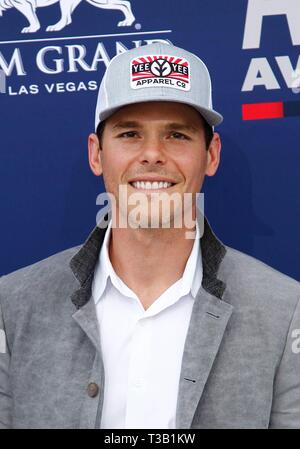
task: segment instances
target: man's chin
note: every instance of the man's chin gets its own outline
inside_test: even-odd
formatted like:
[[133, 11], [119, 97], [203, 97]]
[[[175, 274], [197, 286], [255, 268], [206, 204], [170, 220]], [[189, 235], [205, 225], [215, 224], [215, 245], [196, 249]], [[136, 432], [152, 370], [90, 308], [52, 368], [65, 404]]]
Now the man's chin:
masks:
[[[136, 214], [134, 210], [128, 212], [128, 225], [133, 228], [154, 229], [170, 229], [176, 227], [181, 227], [182, 220], [180, 215], [175, 221], [174, 213], [167, 214], [163, 212], [159, 213], [153, 213], [146, 211]], [[174, 225], [177, 223], [177, 226]]]

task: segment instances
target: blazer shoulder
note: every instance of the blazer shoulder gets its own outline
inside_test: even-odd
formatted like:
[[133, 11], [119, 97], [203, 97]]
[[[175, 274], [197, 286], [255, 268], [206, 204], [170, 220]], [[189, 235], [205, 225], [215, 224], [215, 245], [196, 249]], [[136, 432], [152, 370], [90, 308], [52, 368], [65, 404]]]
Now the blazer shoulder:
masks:
[[290, 305], [293, 309], [300, 298], [300, 283], [296, 280], [288, 276], [269, 266], [263, 262], [251, 256], [230, 247], [226, 247], [226, 253], [220, 267], [219, 274], [220, 278], [226, 283], [227, 288], [231, 289], [243, 294], [247, 298], [251, 297], [252, 301], [257, 302], [264, 300], [264, 303], [269, 305], [272, 308], [283, 304], [286, 306]]
[[71, 259], [76, 253], [80, 249], [81, 245], [73, 247], [52, 255], [35, 263], [19, 269], [1, 277], [0, 280], [0, 298], [2, 302], [9, 298], [17, 297], [22, 291], [22, 295], [26, 294], [27, 291], [43, 291], [50, 283], [53, 287], [61, 282], [68, 283], [68, 279], [73, 280], [75, 279], [69, 265]]
[[267, 358], [272, 352], [276, 353], [276, 362], [277, 364], [287, 342], [287, 338], [291, 324], [300, 320], [300, 283], [294, 279], [284, 274], [253, 257], [226, 246], [226, 253], [221, 263], [218, 276], [226, 285], [222, 299], [233, 306], [232, 325], [238, 327], [240, 338], [249, 338], [249, 334], [264, 350]]

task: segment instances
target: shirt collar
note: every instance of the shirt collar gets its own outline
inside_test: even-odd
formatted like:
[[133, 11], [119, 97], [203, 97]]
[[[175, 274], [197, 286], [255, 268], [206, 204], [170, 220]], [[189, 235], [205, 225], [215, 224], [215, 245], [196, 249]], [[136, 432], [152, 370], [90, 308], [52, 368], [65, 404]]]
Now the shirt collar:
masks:
[[[95, 268], [94, 279], [92, 289], [92, 293], [95, 303], [97, 304], [104, 292], [109, 278], [114, 286], [123, 294], [131, 297], [133, 294], [132, 290], [124, 283], [116, 273], [111, 263], [109, 255], [109, 245], [112, 229], [112, 221], [111, 219], [108, 225], [100, 252], [99, 258]], [[191, 293], [194, 299], [195, 298], [202, 282], [202, 274], [203, 270], [202, 265], [202, 259], [200, 241], [200, 234], [198, 222], [196, 219], [196, 235], [193, 246], [182, 276], [176, 283], [179, 289], [178, 293], [180, 297]]]
[[200, 241], [200, 234], [198, 222], [196, 219], [196, 235], [194, 241], [193, 247], [187, 262], [185, 268], [182, 278], [182, 295], [187, 294], [191, 291], [192, 296], [195, 298], [201, 285], [202, 281], [202, 261]]
[[115, 273], [110, 261], [109, 254], [109, 243], [111, 235], [112, 220], [111, 218], [106, 230], [103, 242], [100, 252], [98, 261], [95, 268], [93, 284], [92, 288], [92, 292], [95, 302], [97, 303], [101, 297], [105, 289], [108, 278], [113, 272]]

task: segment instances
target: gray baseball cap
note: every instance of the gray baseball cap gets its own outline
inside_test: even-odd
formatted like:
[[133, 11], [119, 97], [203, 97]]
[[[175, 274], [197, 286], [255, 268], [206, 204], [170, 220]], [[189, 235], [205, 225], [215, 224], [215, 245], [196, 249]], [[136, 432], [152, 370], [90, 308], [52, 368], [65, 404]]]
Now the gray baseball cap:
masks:
[[222, 115], [215, 111], [212, 106], [212, 91], [210, 75], [205, 63], [192, 53], [178, 47], [164, 43], [154, 43], [129, 50], [114, 57], [108, 66], [101, 83], [98, 95], [95, 118], [95, 131], [99, 124], [123, 106], [142, 102], [165, 101], [184, 103], [195, 108], [211, 126], [220, 124], [223, 119]]

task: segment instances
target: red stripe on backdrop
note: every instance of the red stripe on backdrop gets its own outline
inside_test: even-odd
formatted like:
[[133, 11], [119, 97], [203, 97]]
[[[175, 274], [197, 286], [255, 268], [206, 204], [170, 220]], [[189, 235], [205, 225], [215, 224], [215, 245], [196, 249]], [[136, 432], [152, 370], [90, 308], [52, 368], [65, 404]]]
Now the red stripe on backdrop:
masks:
[[242, 104], [242, 116], [243, 120], [256, 120], [263, 119], [280, 118], [284, 118], [283, 102], [273, 102], [269, 103], [244, 104]]

